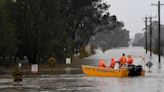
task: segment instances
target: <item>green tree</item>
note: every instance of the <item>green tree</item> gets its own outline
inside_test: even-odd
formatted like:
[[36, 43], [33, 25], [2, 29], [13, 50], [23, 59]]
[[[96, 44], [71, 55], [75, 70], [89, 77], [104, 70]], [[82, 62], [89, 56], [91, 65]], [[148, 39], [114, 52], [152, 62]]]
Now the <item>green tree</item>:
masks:
[[[9, 45], [12, 49], [18, 47], [18, 53], [17, 53], [20, 57], [27, 56], [30, 63], [35, 63], [44, 62], [48, 57], [51, 53], [55, 53], [57, 60], [63, 61], [65, 57], [72, 57], [75, 48], [84, 50], [84, 48], [88, 43], [91, 37], [97, 33], [103, 31], [108, 31], [114, 28], [119, 25], [116, 16], [111, 16], [109, 12], [105, 11], [111, 6], [101, 2], [101, 0], [5, 0], [1, 0], [7, 2], [4, 6], [8, 8], [8, 10], [2, 9], [5, 14], [1, 17], [3, 21], [1, 26], [5, 25], [4, 26], [5, 30], [12, 31], [10, 30], [15, 30], [11, 32], [11, 36], [15, 37], [15, 32], [16, 30], [16, 35], [17, 43], [15, 46], [16, 40], [12, 41], [14, 45]], [[9, 50], [14, 53], [16, 51]], [[9, 16], [4, 15], [7, 13]], [[12, 22], [8, 22], [9, 19]], [[4, 42], [0, 41], [2, 42], [2, 46]]]
[[[84, 50], [84, 48], [88, 43], [91, 37], [97, 33], [98, 32], [103, 31], [110, 28], [112, 29], [116, 23], [117, 25], [116, 19], [117, 21], [116, 16], [109, 16], [111, 15], [107, 12], [106, 11], [109, 7], [110, 6], [104, 3], [101, 3], [101, 0], [83, 0], [79, 1], [75, 0], [71, 0], [67, 1], [63, 0], [62, 15], [64, 16], [62, 16], [65, 22], [66, 28], [67, 26], [67, 30], [65, 33], [72, 38], [72, 43], [73, 41], [71, 48], [76, 48]], [[70, 38], [69, 42], [71, 40]]]
[[10, 15], [9, 8], [10, 6], [8, 5], [9, 1], [10, 0], [0, 0], [0, 61], [2, 61], [2, 63], [6, 63], [4, 62], [8, 63], [12, 61], [12, 56], [14, 56], [17, 51], [17, 41], [15, 33], [16, 30], [12, 22], [11, 13]]
[[38, 63], [42, 60], [44, 60], [47, 56], [50, 50], [51, 39], [53, 38], [53, 34], [52, 36], [53, 31], [57, 31], [54, 29], [57, 27], [58, 15], [59, 10], [58, 5], [58, 1], [54, 0], [16, 0], [18, 1], [14, 2], [10, 5], [14, 7], [12, 11], [11, 11], [13, 15], [15, 25], [17, 28], [17, 37], [19, 41], [18, 47], [19, 55], [26, 56], [27, 56], [28, 59], [30, 63]]

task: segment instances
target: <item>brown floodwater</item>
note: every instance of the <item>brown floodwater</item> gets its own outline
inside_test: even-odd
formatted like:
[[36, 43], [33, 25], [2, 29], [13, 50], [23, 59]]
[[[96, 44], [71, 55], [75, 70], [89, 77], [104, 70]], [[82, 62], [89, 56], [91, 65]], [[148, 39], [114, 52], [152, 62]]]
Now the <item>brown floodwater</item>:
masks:
[[135, 65], [143, 63], [143, 62], [141, 58], [137, 58], [141, 56], [146, 58], [145, 59], [145, 63], [150, 60], [153, 64], [153, 65], [150, 70], [152, 71], [150, 72], [149, 73], [149, 69], [145, 66], [146, 73], [144, 77], [126, 77], [122, 78], [116, 77], [94, 77], [88, 76], [82, 73], [81, 67], [75, 67], [69, 66], [62, 69], [56, 69], [52, 70], [52, 74], [46, 74], [46, 73], [38, 75], [24, 75], [24, 77], [23, 82], [19, 83], [20, 84], [14, 83], [11, 77], [3, 77], [6, 75], [0, 75], [0, 92], [164, 92], [164, 65], [163, 61], [164, 59], [162, 56], [162, 60], [160, 66], [158, 63], [158, 56], [153, 54], [152, 58], [149, 57], [149, 54], [145, 54], [145, 50], [141, 47], [130, 47], [128, 48], [121, 48], [113, 49], [109, 50], [104, 53], [103, 53], [99, 50], [97, 50], [97, 54], [94, 55], [79, 61], [80, 62], [76, 65], [81, 64], [97, 65], [98, 60], [101, 58], [105, 59], [107, 64], [108, 64], [111, 58], [114, 57], [117, 59], [123, 54], [121, 53], [125, 53], [126, 55], [131, 54], [136, 57], [135, 60]]

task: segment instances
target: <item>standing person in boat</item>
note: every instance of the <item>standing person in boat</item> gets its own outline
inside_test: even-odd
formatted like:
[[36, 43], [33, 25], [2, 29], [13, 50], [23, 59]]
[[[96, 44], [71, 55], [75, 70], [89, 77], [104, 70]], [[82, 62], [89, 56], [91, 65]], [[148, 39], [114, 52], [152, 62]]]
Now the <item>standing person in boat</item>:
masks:
[[113, 68], [115, 67], [115, 64], [116, 62], [114, 58], [112, 58], [110, 64], [111, 65], [108, 67]]
[[133, 59], [131, 55], [128, 55], [127, 63], [128, 65], [132, 65], [133, 63]]
[[120, 64], [120, 68], [121, 67], [127, 66], [126, 65], [127, 60], [125, 54], [123, 53], [121, 58], [119, 60]]
[[98, 67], [106, 67], [105, 61], [102, 59], [100, 59], [98, 65]]

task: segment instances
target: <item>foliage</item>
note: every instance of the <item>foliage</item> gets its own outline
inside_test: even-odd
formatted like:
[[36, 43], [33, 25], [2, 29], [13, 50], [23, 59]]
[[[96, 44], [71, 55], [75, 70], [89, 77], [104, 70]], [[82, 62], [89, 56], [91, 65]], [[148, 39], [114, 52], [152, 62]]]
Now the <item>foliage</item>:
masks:
[[30, 63], [38, 63], [46, 61], [49, 56], [55, 52], [56, 60], [60, 62], [64, 61], [66, 57], [73, 57], [74, 53], [74, 49], [78, 49], [78, 51], [82, 50], [81, 52], [85, 53], [84, 47], [89, 43], [91, 37], [99, 32], [106, 31], [110, 31], [121, 24], [117, 19], [116, 15], [111, 15], [107, 10], [111, 6], [101, 2], [101, 0], [1, 0], [0, 9], [0, 22], [1, 26], [0, 33], [0, 56], [6, 57], [10, 55], [12, 56], [14, 55], [18, 57], [22, 57], [26, 56]]
[[107, 28], [105, 31], [102, 31], [98, 33], [92, 38], [90, 42], [92, 46], [92, 47], [97, 48], [98, 46], [101, 47], [103, 52], [104, 52], [108, 49], [116, 47], [126, 47], [130, 44], [127, 43], [130, 41], [129, 36], [129, 31], [123, 28], [124, 26], [125, 25], [121, 22], [117, 22], [111, 26], [114, 26], [112, 27]]
[[11, 57], [14, 56], [17, 51], [17, 44], [16, 46], [17, 40], [15, 34], [16, 29], [14, 25], [13, 24], [11, 16], [11, 14], [8, 7], [11, 7], [8, 5], [9, 1], [10, 0], [0, 0], [0, 59], [1, 63], [3, 63], [4, 64], [9, 62], [10, 59], [11, 61]]

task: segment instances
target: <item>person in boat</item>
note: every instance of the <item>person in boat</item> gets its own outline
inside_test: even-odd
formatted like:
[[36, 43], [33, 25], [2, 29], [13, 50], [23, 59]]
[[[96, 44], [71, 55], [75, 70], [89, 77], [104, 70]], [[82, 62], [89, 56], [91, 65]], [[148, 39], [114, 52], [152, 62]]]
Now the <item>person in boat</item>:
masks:
[[127, 60], [125, 54], [123, 53], [121, 58], [119, 59], [120, 65], [120, 67], [125, 66], [126, 66], [126, 64]]
[[106, 67], [105, 61], [102, 59], [100, 59], [98, 65], [98, 67]]
[[115, 64], [116, 62], [114, 58], [112, 58], [110, 64], [111, 65], [108, 67], [113, 68], [115, 67]]
[[133, 59], [131, 55], [128, 55], [127, 63], [128, 65], [132, 65], [133, 63]]

